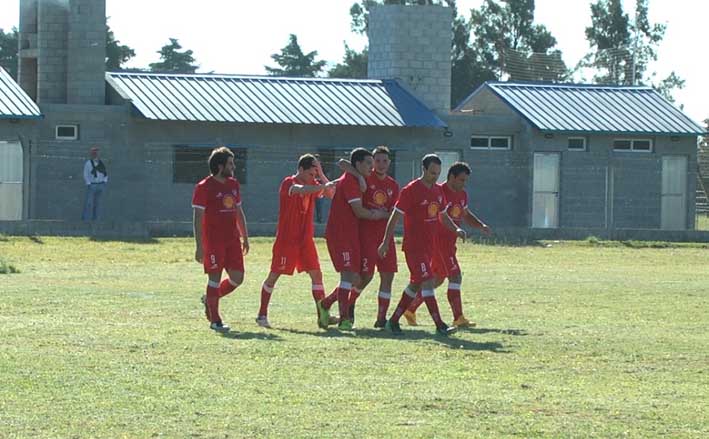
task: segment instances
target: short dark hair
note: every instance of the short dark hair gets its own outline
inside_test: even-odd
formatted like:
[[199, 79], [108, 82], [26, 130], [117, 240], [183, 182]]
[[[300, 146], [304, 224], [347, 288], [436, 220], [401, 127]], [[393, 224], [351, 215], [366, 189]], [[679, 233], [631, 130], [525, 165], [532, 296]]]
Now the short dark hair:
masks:
[[441, 165], [442, 163], [439, 157], [435, 154], [428, 154], [423, 157], [422, 161], [422, 165], [424, 169], [428, 170], [429, 167], [431, 163], [435, 163], [436, 164]]
[[298, 164], [298, 168], [303, 168], [303, 170], [308, 170], [315, 166], [315, 161], [316, 163], [317, 158], [315, 155], [311, 154], [303, 154], [299, 159]]
[[372, 155], [374, 156], [378, 154], [386, 154], [390, 160], [391, 158], [391, 152], [389, 148], [387, 146], [383, 145], [379, 145], [372, 151]]
[[213, 149], [209, 157], [208, 164], [212, 175], [216, 175], [219, 171], [219, 165], [225, 166], [227, 162], [229, 157], [234, 158], [234, 154], [228, 147], [223, 146]]
[[365, 148], [358, 147], [353, 150], [350, 155], [350, 163], [355, 167], [356, 163], [364, 161], [366, 157], [373, 157], [373, 154]]
[[471, 168], [467, 163], [463, 162], [456, 162], [452, 165], [451, 165], [448, 171], [447, 178], [450, 178], [451, 176], [456, 177], [462, 173], [469, 175], [471, 174]]

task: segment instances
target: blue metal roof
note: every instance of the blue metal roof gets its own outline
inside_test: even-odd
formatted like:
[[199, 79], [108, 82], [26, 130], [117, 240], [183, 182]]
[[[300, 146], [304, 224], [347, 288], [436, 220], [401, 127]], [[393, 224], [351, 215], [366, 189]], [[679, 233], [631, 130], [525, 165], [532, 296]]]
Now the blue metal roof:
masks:
[[445, 123], [422, 103], [393, 80], [359, 80], [308, 78], [289, 78], [254, 76], [131, 73], [106, 73], [107, 82], [124, 98], [130, 100], [133, 106], [147, 119], [160, 120], [284, 124], [367, 126], [408, 127], [446, 127]]
[[32, 100], [2, 67], [0, 67], [0, 119], [38, 119], [42, 117], [39, 108]]
[[[543, 131], [570, 132], [649, 134], [680, 135], [699, 135], [704, 133], [704, 129], [671, 104], [658, 93], [649, 87], [609, 86], [564, 84], [514, 83], [488, 82], [479, 88], [487, 87], [514, 110], [535, 127]], [[463, 108], [477, 94], [477, 90], [457, 108]]]

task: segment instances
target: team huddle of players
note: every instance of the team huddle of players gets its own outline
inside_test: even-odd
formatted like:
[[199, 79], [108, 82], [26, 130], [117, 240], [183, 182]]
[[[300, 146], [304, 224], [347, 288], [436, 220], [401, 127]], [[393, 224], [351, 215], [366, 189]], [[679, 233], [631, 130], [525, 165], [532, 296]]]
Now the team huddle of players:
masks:
[[[458, 161], [448, 169], [446, 182], [436, 184], [441, 171], [441, 160], [432, 153], [422, 159], [422, 175], [402, 188], [387, 174], [392, 160], [388, 147], [380, 146], [371, 151], [358, 147], [351, 152], [349, 161], [341, 160], [339, 166], [344, 172], [338, 180], [328, 181], [317, 157], [311, 154], [300, 156], [295, 174], [284, 178], [280, 186], [278, 224], [270, 271], [262, 285], [260, 307], [256, 320], [259, 326], [270, 328], [268, 308], [275, 285], [281, 275], [292, 275], [295, 270], [308, 273], [312, 282], [312, 296], [316, 306], [318, 326], [326, 330], [332, 324], [345, 331], [353, 329], [357, 299], [373, 278], [375, 267], [379, 274], [378, 310], [374, 327], [400, 334], [400, 317], [405, 317], [410, 325], [416, 325], [416, 308], [425, 302], [439, 335], [447, 336], [459, 327], [475, 325], [463, 315], [460, 289], [462, 278], [456, 255], [457, 238], [465, 239], [466, 233], [460, 226], [464, 222], [490, 235], [490, 228], [474, 215], [468, 207], [465, 185], [471, 171], [467, 164]], [[234, 167], [233, 154], [223, 146], [212, 151], [209, 161], [211, 175], [199, 182], [195, 189], [192, 202], [197, 261], [202, 262], [209, 277], [206, 294], [202, 298], [210, 328], [219, 331], [229, 331], [219, 315], [219, 299], [230, 293], [243, 282], [244, 268], [243, 256], [249, 251], [248, 232], [242, 207], [239, 183], [233, 176]], [[340, 278], [338, 286], [326, 296], [314, 235], [314, 206], [317, 197], [332, 198], [325, 236], [331, 261]], [[394, 244], [394, 231], [402, 216], [404, 220], [403, 250], [410, 275], [409, 282], [391, 316], [386, 318], [391, 299], [393, 278], [397, 270], [397, 254]], [[441, 318], [434, 292], [445, 280], [449, 280], [447, 295], [453, 314], [453, 326], [448, 326]], [[331, 316], [331, 307], [338, 302], [339, 319]], [[222, 270], [227, 270], [228, 278], [221, 280]]]

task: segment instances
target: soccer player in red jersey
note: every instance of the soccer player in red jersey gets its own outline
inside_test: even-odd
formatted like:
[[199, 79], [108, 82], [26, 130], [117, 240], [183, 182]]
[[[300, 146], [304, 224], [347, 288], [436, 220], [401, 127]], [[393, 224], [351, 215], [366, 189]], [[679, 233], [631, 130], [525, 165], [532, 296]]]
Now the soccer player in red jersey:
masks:
[[395, 311], [385, 325], [386, 329], [394, 333], [401, 333], [399, 320], [420, 289], [428, 309], [436, 325], [436, 331], [439, 335], [446, 336], [455, 331], [455, 327], [450, 327], [441, 319], [434, 292], [432, 262], [436, 246], [437, 226], [440, 220], [459, 236], [465, 238], [465, 232], [454, 224], [446, 214], [447, 202], [445, 195], [436, 182], [440, 173], [441, 159], [434, 154], [427, 154], [422, 161], [422, 176], [406, 185], [401, 191], [399, 198], [387, 223], [384, 237], [378, 248], [379, 257], [385, 257], [389, 251], [395, 228], [400, 218], [404, 216], [404, 228], [403, 249], [410, 274], [410, 280]]
[[[352, 324], [349, 314], [349, 297], [352, 286], [359, 284], [359, 274], [361, 270], [361, 259], [359, 229], [359, 219], [377, 220], [384, 218], [388, 215], [384, 209], [366, 209], [362, 203], [362, 192], [357, 177], [349, 173], [344, 173], [336, 182], [336, 190], [330, 210], [325, 234], [329, 253], [335, 269], [340, 275], [340, 283], [332, 294], [318, 303], [320, 327], [327, 328], [329, 320], [329, 309], [336, 300], [339, 304], [340, 320], [338, 327], [342, 330], [352, 330]], [[373, 167], [373, 154], [364, 148], [355, 148], [350, 155], [350, 162], [361, 176], [366, 178], [371, 174]]]
[[271, 271], [262, 284], [260, 308], [256, 320], [259, 326], [270, 328], [267, 316], [271, 294], [280, 275], [292, 275], [296, 268], [299, 273], [305, 271], [309, 274], [312, 282], [312, 296], [316, 302], [322, 300], [325, 296], [321, 271], [316, 246], [313, 239], [314, 233], [313, 215], [316, 198], [324, 195], [331, 199], [334, 192], [334, 183], [330, 183], [322, 170], [319, 160], [310, 153], [299, 157], [297, 173], [283, 179], [279, 191], [279, 210], [277, 231], [272, 253]]
[[[456, 243], [458, 236], [439, 222], [438, 227], [438, 243], [433, 261], [433, 270], [435, 278], [434, 287], [440, 286], [448, 277], [448, 284], [447, 297], [453, 313], [454, 320], [453, 325], [457, 327], [475, 326], [474, 322], [469, 321], [463, 314], [461, 296], [462, 273], [457, 258], [457, 252]], [[463, 162], [456, 162], [449, 168], [446, 182], [439, 184], [449, 204], [447, 211], [448, 215], [458, 228], [464, 222], [480, 230], [486, 235], [490, 235], [492, 230], [470, 210], [468, 204], [468, 197], [464, 187], [471, 172], [469, 165]], [[416, 326], [416, 310], [423, 301], [420, 293], [408, 308], [404, 315], [410, 325]]]
[[[385, 258], [380, 258], [377, 253], [377, 248], [383, 238], [387, 223], [386, 219], [372, 221], [360, 221], [359, 226], [361, 257], [360, 283], [352, 289], [350, 295], [349, 316], [354, 324], [354, 317], [355, 304], [361, 293], [373, 279], [375, 267], [379, 273], [380, 283], [378, 294], [378, 312], [374, 327], [383, 328], [386, 322], [386, 315], [389, 305], [393, 280], [397, 269], [396, 251], [393, 240], [390, 241], [390, 249]], [[399, 184], [387, 174], [391, 163], [391, 152], [387, 146], [378, 146], [372, 152], [374, 160], [374, 170], [366, 180], [367, 188], [364, 193], [362, 202], [364, 207], [370, 209], [382, 209], [390, 214], [399, 194]]]
[[[227, 147], [219, 147], [212, 151], [208, 161], [211, 174], [196, 185], [192, 200], [194, 233], [196, 244], [195, 259], [203, 264], [205, 273], [209, 275], [206, 295], [202, 297], [207, 318], [210, 322], [210, 329], [222, 332], [229, 331], [229, 326], [223, 323], [219, 313], [219, 300], [230, 293], [244, 281], [244, 263], [243, 256], [249, 252], [248, 230], [245, 217], [241, 204], [241, 194], [239, 182], [234, 178], [234, 155]], [[222, 270], [227, 270], [228, 277], [222, 281]]]

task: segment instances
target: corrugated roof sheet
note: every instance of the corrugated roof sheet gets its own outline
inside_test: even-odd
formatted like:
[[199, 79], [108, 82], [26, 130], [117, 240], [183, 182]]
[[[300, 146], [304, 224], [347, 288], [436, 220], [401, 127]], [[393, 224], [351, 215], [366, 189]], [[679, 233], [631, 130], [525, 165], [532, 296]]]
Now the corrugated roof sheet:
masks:
[[[607, 86], [489, 82], [480, 87], [487, 86], [498, 96], [535, 127], [543, 131], [624, 133], [649, 134], [703, 134], [703, 128], [680, 111], [650, 87]], [[474, 94], [458, 107], [463, 107]]]
[[14, 119], [41, 118], [42, 116], [38, 106], [31, 99], [2, 67], [0, 67], [0, 119]]
[[107, 81], [122, 97], [129, 99], [137, 110], [147, 119], [162, 120], [286, 124], [410, 127], [446, 127], [445, 123], [422, 103], [393, 80], [355, 80], [308, 78], [289, 78], [254, 76], [167, 74], [136, 73], [106, 73]]

